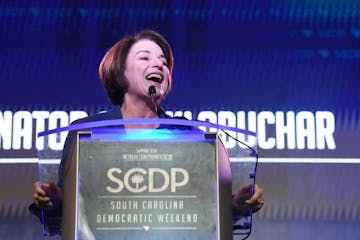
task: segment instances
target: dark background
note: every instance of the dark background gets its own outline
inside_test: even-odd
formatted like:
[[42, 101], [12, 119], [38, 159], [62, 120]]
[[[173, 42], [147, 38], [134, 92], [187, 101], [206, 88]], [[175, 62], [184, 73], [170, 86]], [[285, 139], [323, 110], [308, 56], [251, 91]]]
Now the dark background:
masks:
[[[286, 151], [260, 151], [258, 182], [266, 188], [266, 202], [263, 210], [254, 216], [252, 239], [360, 239], [360, 210], [358, 186], [360, 165], [356, 163], [315, 163], [320, 158], [354, 159], [359, 163], [360, 153], [358, 147], [360, 115], [360, 1], [324, 1], [320, 0], [304, 1], [137, 1], [0, 1], [0, 111], [41, 110], [51, 111], [58, 110], [64, 111], [81, 110], [90, 114], [111, 107], [99, 82], [97, 72], [99, 63], [106, 50], [122, 37], [144, 29], [152, 29], [162, 33], [173, 47], [175, 58], [173, 90], [162, 105], [169, 110], [189, 110], [195, 114], [201, 111], [294, 111], [331, 111], [336, 117], [335, 139], [339, 149], [332, 151], [296, 151], [296, 157], [315, 157], [313, 163], [278, 163], [261, 161], [261, 157], [293, 157]], [[1, 191], [0, 204], [0, 239], [39, 239], [41, 229], [35, 218], [28, 214], [26, 208], [32, 197], [32, 182], [37, 179], [37, 164], [16, 164], [2, 163], [0, 167]], [[0, 147], [0, 157], [3, 161], [9, 153]]]

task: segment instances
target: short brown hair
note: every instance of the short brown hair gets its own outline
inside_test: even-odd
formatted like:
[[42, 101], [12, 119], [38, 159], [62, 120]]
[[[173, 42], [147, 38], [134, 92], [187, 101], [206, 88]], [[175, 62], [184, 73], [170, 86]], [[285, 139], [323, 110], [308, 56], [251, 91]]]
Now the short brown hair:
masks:
[[[102, 84], [110, 100], [113, 105], [121, 105], [123, 101], [124, 95], [128, 88], [128, 82], [124, 74], [126, 61], [129, 51], [133, 44], [143, 39], [147, 39], [153, 41], [159, 45], [163, 52], [167, 62], [167, 66], [170, 72], [170, 76], [171, 76], [173, 68], [173, 55], [172, 50], [169, 44], [162, 35], [154, 31], [150, 30], [145, 30], [138, 33], [133, 36], [127, 36], [120, 40], [107, 51], [102, 60], [99, 67], [99, 76]], [[171, 87], [172, 78], [170, 77], [168, 87], [166, 93], [168, 93]]]

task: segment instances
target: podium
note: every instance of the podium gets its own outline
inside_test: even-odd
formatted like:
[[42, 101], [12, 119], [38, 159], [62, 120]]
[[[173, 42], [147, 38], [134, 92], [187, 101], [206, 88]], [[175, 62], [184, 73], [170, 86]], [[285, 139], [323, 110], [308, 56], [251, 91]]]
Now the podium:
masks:
[[[234, 233], [249, 234], [251, 229], [251, 212], [246, 216], [233, 216], [232, 201], [232, 193], [240, 183], [234, 183], [235, 178], [244, 183], [254, 181], [256, 160], [247, 146], [242, 145], [240, 150], [231, 149], [237, 156], [234, 162], [230, 163], [228, 154], [217, 131], [209, 132], [210, 126], [213, 130], [226, 127], [195, 121], [164, 119], [134, 119], [132, 120], [110, 120], [74, 125], [44, 133], [42, 137], [47, 138], [70, 129], [73, 136], [63, 163], [63, 184], [64, 196], [62, 216], [56, 221], [45, 221], [48, 217], [44, 211], [44, 234], [51, 235], [52, 224], [61, 222], [61, 233], [63, 239], [139, 239], [232, 239]], [[39, 171], [41, 181], [45, 182], [50, 179], [55, 179], [57, 164], [51, 164], [52, 159], [59, 159], [60, 151], [45, 149], [39, 152]], [[159, 129], [133, 129], [123, 127], [146, 122], [160, 124]], [[243, 170], [245, 165], [244, 179], [232, 176]], [[233, 224], [237, 221], [241, 223], [242, 227], [233, 229]], [[244, 130], [239, 132], [235, 134], [244, 134]], [[242, 165], [242, 170], [236, 167]]]

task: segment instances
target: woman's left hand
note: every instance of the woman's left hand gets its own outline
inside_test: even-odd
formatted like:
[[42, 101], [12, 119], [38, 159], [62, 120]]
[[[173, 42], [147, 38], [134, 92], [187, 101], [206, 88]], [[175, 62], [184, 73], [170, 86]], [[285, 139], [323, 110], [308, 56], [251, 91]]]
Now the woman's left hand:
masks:
[[249, 211], [250, 209], [253, 213], [259, 211], [262, 207], [264, 203], [264, 190], [257, 184], [255, 184], [254, 189], [254, 193], [252, 196], [252, 185], [253, 184], [249, 183], [241, 186], [234, 196], [232, 200], [232, 204], [235, 209], [240, 215], [245, 215], [243, 216], [249, 215]]

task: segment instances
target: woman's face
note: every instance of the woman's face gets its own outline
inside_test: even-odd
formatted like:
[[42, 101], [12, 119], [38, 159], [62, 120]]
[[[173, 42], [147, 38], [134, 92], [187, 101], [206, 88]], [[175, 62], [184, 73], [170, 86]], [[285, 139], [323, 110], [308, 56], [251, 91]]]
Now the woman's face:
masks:
[[149, 100], [149, 88], [151, 85], [155, 86], [157, 99], [161, 100], [168, 92], [169, 82], [171, 77], [164, 54], [159, 45], [152, 41], [147, 39], [142, 39], [137, 42], [131, 47], [126, 60], [125, 70], [124, 74], [128, 82], [128, 89], [127, 94], [147, 100]]

